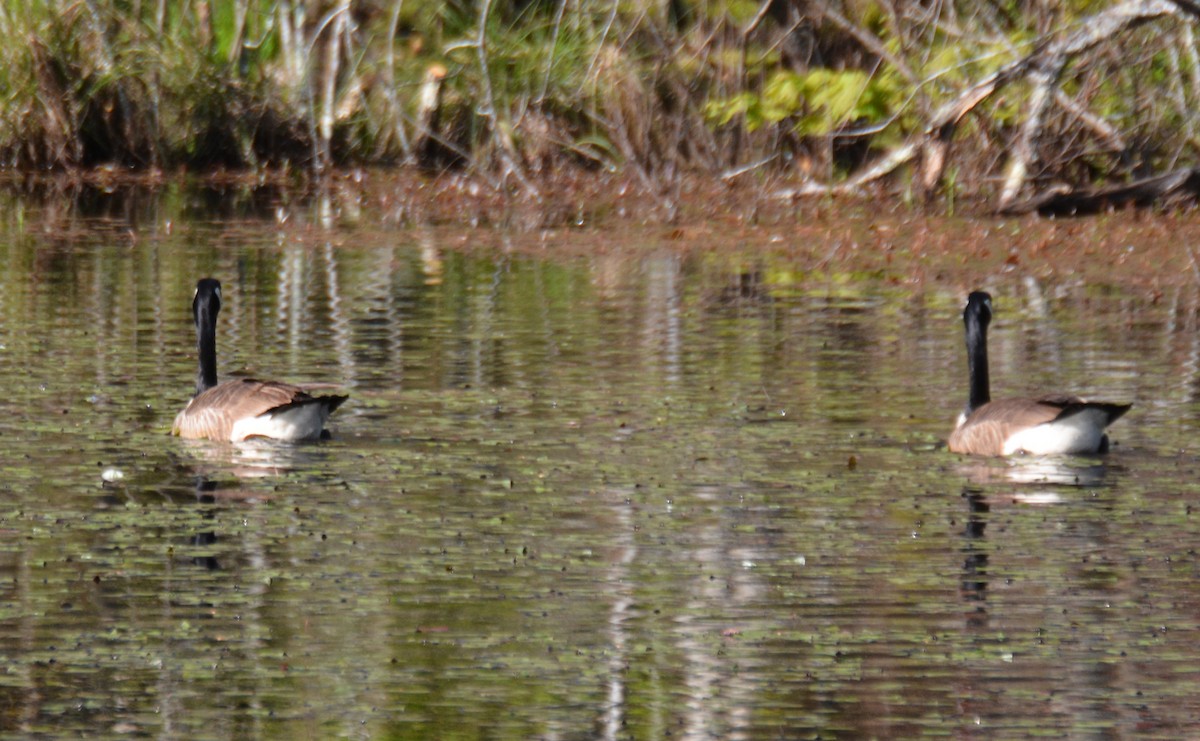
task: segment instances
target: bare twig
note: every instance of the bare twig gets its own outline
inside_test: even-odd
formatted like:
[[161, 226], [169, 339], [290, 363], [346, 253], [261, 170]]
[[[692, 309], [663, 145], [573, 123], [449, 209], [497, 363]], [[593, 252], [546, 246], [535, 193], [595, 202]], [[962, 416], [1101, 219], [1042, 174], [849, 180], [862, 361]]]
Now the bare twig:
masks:
[[793, 198], [820, 195], [835, 195], [855, 192], [863, 186], [893, 171], [897, 168], [913, 160], [920, 150], [917, 142], [910, 142], [894, 149], [857, 177], [842, 183], [831, 185], [826, 185], [812, 182], [806, 183], [797, 189], [785, 189], [776, 193], [778, 198]]
[[1198, 265], [1195, 252], [1189, 244], [1184, 243], [1184, 246], [1189, 258], [1190, 267], [1192, 271], [1193, 275], [1196, 279], [1197, 283], [1200, 283], [1200, 265]]
[[234, 32], [228, 53], [228, 61], [232, 63], [236, 62], [242, 50], [246, 19], [248, 9], [246, 0], [241, 1], [234, 3]]
[[488, 65], [486, 42], [486, 31], [492, 0], [483, 0], [480, 6], [478, 25], [478, 34], [475, 42], [475, 46], [483, 87], [485, 114], [490, 118], [493, 138], [506, 170], [513, 175], [529, 195], [538, 197], [537, 189], [524, 173], [516, 155], [506, 123], [501, 121], [495, 101]]
[[729, 169], [720, 174], [720, 178], [725, 181], [732, 180], [742, 175], [755, 170], [772, 162], [778, 158], [779, 154], [772, 154], [753, 162], [737, 167]]
[[349, 7], [349, 0], [345, 1], [330, 13], [314, 35], [312, 42], [315, 45], [320, 34], [329, 23], [333, 24], [326, 46], [323, 86], [322, 105], [318, 126], [319, 142], [319, 159], [314, 165], [319, 169], [329, 165], [331, 156], [330, 148], [335, 114], [336, 86], [343, 28], [348, 21]]
[[312, 138], [313, 158], [313, 168], [319, 171], [329, 164], [329, 146], [332, 136], [337, 71], [343, 27], [348, 21], [350, 6], [349, 0], [343, 0], [339, 5], [327, 13], [318, 24], [302, 53], [299, 47], [302, 31], [298, 26], [285, 33], [290, 21], [298, 21], [294, 13], [290, 20], [282, 9], [285, 4], [281, 4], [281, 45], [295, 44], [295, 61], [301, 71], [305, 70], [321, 37], [330, 24], [335, 24], [326, 48], [326, 60], [322, 85], [322, 105], [319, 116], [311, 76], [304, 73], [303, 97], [308, 108], [307, 118]]
[[743, 37], [746, 37], [755, 31], [767, 15], [773, 3], [773, 0], [763, 0], [759, 8], [751, 20], [742, 31]]
[[553, 31], [549, 46], [545, 72], [540, 90], [533, 102], [538, 106], [542, 104], [546, 96], [553, 67], [554, 59], [567, 0], [560, 0], [553, 24]]
[[888, 50], [877, 36], [853, 24], [826, 1], [815, 3], [821, 15], [850, 35], [869, 51], [884, 60], [898, 71], [910, 82], [915, 82], [917, 78], [905, 61]]
[[1127, 146], [1125, 139], [1117, 129], [1102, 118], [1092, 113], [1074, 99], [1060, 89], [1055, 92], [1055, 102], [1078, 120], [1103, 142], [1104, 146], [1110, 151], [1117, 152], [1123, 151]]
[[409, 143], [404, 126], [402, 110], [396, 95], [395, 74], [395, 55], [394, 46], [399, 23], [403, 0], [394, 0], [386, 41], [384, 73], [385, 96], [391, 113], [392, 130], [400, 146], [403, 157], [407, 160], [411, 158], [413, 151]]
[[615, 20], [618, 9], [618, 0], [613, 0], [608, 18], [600, 38], [595, 45], [595, 51], [584, 75], [584, 79], [590, 79], [601, 54], [605, 50], [607, 39], [610, 33]]

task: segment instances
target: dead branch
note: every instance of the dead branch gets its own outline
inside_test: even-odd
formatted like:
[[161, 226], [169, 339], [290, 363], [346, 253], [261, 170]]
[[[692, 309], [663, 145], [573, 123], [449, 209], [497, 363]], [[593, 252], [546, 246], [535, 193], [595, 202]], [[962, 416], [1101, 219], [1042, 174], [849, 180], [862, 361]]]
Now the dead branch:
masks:
[[1034, 155], [1034, 144], [1041, 130], [1044, 113], [1064, 68], [1073, 57], [1100, 44], [1129, 29], [1167, 15], [1178, 16], [1187, 11], [1178, 4], [1167, 0], [1133, 0], [1096, 15], [1081, 25], [1081, 29], [1061, 41], [1049, 44], [1031, 59], [1028, 76], [1035, 85], [1030, 98], [1029, 111], [1017, 141], [999, 199], [998, 208], [1003, 210], [1012, 204], [1024, 185], [1027, 172]]
[[[1030, 79], [1033, 85], [1026, 116], [1011, 157], [999, 200], [998, 210], [1008, 209], [1024, 186], [1049, 101], [1061, 99], [1057, 84], [1065, 67], [1074, 57], [1112, 39], [1123, 32], [1166, 16], [1200, 18], [1200, 0], [1127, 0], [1079, 22], [1077, 30], [1058, 40], [1044, 39], [1027, 55], [1011, 62], [961, 92], [958, 97], [942, 105], [933, 115], [924, 130], [877, 160], [873, 165], [844, 182], [835, 184], [810, 182], [797, 189], [789, 189], [776, 195], [787, 198], [852, 192], [891, 173], [897, 168], [914, 160], [919, 160], [918, 184], [927, 196], [939, 186], [949, 159], [950, 145], [959, 124], [966, 115], [1002, 88], [1019, 79]], [[1067, 107], [1090, 128], [1102, 130], [1097, 119], [1089, 119]], [[1108, 141], [1118, 141], [1109, 130]]]
[[1119, 131], [1101, 117], [1089, 111], [1081, 104], [1060, 89], [1055, 94], [1055, 101], [1058, 105], [1077, 119], [1083, 126], [1092, 131], [1093, 135], [1099, 139], [1109, 151], [1116, 152], [1123, 151], [1127, 146], [1126, 141]]

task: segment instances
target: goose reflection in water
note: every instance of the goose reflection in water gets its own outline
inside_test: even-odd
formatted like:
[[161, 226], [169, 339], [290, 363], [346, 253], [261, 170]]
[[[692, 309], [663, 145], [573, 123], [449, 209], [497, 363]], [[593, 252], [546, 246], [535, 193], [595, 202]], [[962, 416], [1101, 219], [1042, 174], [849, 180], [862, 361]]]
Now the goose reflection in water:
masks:
[[[999, 484], [1011, 484], [1035, 486], [1092, 488], [1104, 485], [1110, 467], [1106, 463], [1077, 457], [1043, 457], [1039, 456], [1002, 459], [976, 459], [964, 460], [955, 467], [973, 485], [984, 486]], [[1061, 493], [1052, 488], [1039, 489], [1016, 489], [1003, 496], [1012, 500], [1035, 504], [1052, 504], [1062, 500]], [[990, 496], [994, 499], [999, 496], [999, 492], [991, 492]]]
[[964, 532], [964, 562], [960, 590], [964, 600], [969, 609], [966, 618], [968, 626], [974, 628], [981, 628], [987, 626], [986, 594], [988, 583], [988, 553], [983, 543], [990, 507], [986, 498], [980, 490], [967, 487], [963, 491], [963, 497], [968, 506], [968, 516]]
[[239, 479], [257, 479], [281, 475], [296, 470], [307, 470], [330, 457], [330, 445], [316, 446], [298, 446], [266, 439], [257, 438], [227, 445], [215, 446], [201, 440], [180, 440], [179, 444], [188, 460], [180, 463], [197, 474], [210, 470], [223, 475], [230, 474]]

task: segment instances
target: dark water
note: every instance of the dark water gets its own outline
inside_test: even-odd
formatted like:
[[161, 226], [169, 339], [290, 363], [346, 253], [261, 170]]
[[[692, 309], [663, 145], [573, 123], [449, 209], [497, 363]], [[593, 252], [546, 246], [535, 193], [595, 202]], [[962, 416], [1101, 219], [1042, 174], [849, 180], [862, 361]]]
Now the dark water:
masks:
[[[1167, 291], [1157, 302], [1112, 285], [1044, 284], [1015, 270], [978, 277], [997, 296], [991, 360], [998, 392], [1061, 388], [1136, 404], [1114, 429], [1115, 451], [1105, 459], [1011, 462], [961, 459], [940, 446], [966, 395], [959, 307], [969, 284], [904, 284], [885, 270], [858, 274], [794, 263], [786, 252], [679, 252], [625, 236], [598, 253], [538, 251], [539, 234], [326, 228], [238, 218], [209, 221], [200, 214], [74, 221], [51, 232], [13, 224], [0, 245], [0, 732], [9, 735], [205, 738], [844, 738], [1187, 737], [1200, 731], [1200, 513], [1194, 513], [1200, 349], [1196, 289]], [[333, 440], [298, 446], [186, 443], [166, 434], [194, 381], [191, 288], [205, 274], [225, 282], [219, 333], [221, 372], [343, 384], [353, 397], [333, 418]]]

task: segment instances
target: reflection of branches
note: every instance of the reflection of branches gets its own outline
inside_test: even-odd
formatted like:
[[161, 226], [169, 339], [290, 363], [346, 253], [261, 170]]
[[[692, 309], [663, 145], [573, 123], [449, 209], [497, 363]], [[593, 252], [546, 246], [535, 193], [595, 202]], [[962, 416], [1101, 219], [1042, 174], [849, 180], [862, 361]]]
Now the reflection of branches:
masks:
[[325, 264], [327, 288], [333, 337], [340, 368], [341, 381], [344, 385], [353, 379], [355, 368], [352, 333], [350, 327], [351, 323], [342, 296], [342, 291], [338, 270], [337, 252], [328, 240], [323, 247], [322, 256]]
[[636, 580], [630, 578], [630, 571], [638, 556], [638, 547], [634, 534], [637, 529], [633, 520], [629, 492], [613, 491], [609, 501], [619, 527], [615, 529], [614, 557], [607, 575], [607, 583], [613, 586], [612, 601], [608, 611], [606, 625], [612, 654], [607, 666], [608, 702], [604, 715], [603, 736], [606, 740], [621, 738], [629, 713], [627, 691], [627, 669], [630, 659], [628, 622], [633, 605]]

